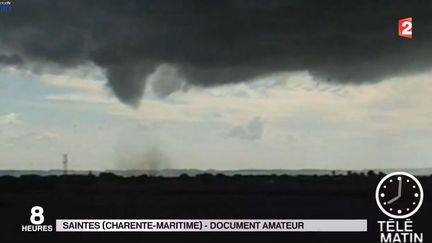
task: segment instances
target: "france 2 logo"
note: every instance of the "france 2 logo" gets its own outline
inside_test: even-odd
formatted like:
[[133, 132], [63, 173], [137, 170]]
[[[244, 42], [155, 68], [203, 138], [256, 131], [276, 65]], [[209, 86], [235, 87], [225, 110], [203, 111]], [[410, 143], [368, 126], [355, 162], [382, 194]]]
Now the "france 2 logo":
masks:
[[399, 19], [398, 24], [398, 35], [401, 37], [412, 39], [413, 34], [412, 33], [413, 26], [412, 17], [408, 17], [410, 18]]

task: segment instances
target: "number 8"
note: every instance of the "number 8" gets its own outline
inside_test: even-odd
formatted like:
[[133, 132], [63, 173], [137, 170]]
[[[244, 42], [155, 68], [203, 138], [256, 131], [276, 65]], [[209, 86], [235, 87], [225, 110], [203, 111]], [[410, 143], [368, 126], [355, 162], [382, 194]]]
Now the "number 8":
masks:
[[30, 219], [31, 223], [35, 225], [39, 225], [43, 223], [44, 221], [44, 217], [43, 215], [44, 211], [42, 207], [38, 206], [33, 206], [31, 210], [31, 215]]

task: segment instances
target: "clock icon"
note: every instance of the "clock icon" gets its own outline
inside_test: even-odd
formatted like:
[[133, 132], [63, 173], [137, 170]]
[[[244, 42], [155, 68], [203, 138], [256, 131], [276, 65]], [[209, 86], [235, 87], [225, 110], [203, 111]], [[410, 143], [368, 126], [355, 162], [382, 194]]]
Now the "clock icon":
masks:
[[423, 189], [419, 181], [411, 174], [403, 172], [395, 172], [385, 176], [379, 183], [376, 189], [376, 201], [381, 211], [388, 216], [392, 218], [401, 219], [407, 218], [413, 215], [418, 211], [422, 204], [424, 195], [423, 193]]

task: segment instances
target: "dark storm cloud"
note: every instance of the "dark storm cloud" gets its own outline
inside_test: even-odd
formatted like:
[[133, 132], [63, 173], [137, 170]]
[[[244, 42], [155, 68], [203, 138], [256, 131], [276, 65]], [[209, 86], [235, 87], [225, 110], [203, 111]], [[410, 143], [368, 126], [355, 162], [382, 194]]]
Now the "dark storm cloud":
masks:
[[[162, 64], [167, 64], [177, 69], [190, 85], [209, 86], [242, 81], [273, 72], [306, 70], [316, 77], [329, 81], [357, 83], [378, 81], [387, 77], [424, 70], [431, 67], [432, 55], [432, 1], [413, 1], [345, 0], [336, 1], [318, 0], [206, 0], [98, 1], [18, 0], [13, 2], [13, 12], [0, 15], [0, 49], [31, 63], [54, 63], [68, 68], [85, 63], [92, 62], [104, 69], [110, 86], [119, 99], [128, 104], [137, 105], [143, 93], [146, 77]], [[397, 38], [397, 18], [414, 17], [414, 40]]]
[[23, 61], [21, 57], [15, 54], [14, 55], [0, 54], [0, 64], [9, 65], [19, 65], [23, 64]]

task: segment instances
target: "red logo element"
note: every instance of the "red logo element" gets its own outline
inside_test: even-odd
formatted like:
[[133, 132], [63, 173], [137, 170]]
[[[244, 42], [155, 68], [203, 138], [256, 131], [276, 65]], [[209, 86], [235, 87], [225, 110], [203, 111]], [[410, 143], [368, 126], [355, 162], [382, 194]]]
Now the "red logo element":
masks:
[[401, 19], [398, 22], [398, 35], [401, 37], [412, 39], [412, 32], [413, 26], [412, 21], [412, 17], [407, 18]]

